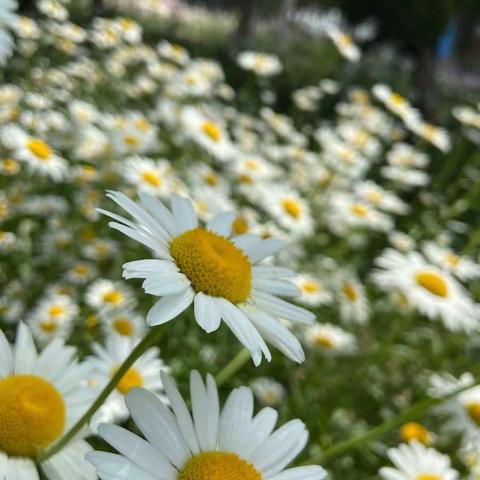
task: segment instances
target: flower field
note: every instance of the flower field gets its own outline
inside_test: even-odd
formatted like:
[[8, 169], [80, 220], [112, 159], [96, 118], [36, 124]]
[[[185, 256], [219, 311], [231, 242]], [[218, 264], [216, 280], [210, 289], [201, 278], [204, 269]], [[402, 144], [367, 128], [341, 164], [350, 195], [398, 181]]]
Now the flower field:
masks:
[[[151, 12], [135, 12], [126, 4], [110, 15], [77, 20], [70, 2], [40, 0], [34, 17], [19, 12], [15, 0], [0, 1], [0, 480], [323, 480], [451, 480], [480, 478], [480, 281], [480, 153], [480, 98], [447, 96], [435, 125], [417, 106], [413, 86], [399, 92], [378, 74], [362, 75], [370, 66], [360, 44], [344, 30], [330, 25], [321, 44], [330, 76], [300, 72], [310, 79], [299, 86], [294, 54], [259, 47], [204, 46], [196, 36], [179, 45], [169, 29], [153, 31]], [[183, 30], [216, 23], [227, 32], [231, 19], [193, 9], [182, 17]]]

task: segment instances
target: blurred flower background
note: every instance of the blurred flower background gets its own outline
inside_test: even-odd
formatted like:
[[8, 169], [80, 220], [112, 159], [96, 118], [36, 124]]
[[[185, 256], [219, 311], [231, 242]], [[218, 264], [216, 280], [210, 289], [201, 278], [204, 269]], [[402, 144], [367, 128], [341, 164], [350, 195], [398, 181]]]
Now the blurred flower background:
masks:
[[[101, 479], [230, 480], [317, 480], [325, 477], [319, 466], [283, 471], [282, 447], [298, 465], [322, 465], [330, 479], [445, 480], [480, 478], [480, 119], [480, 8], [477, 0], [355, 0], [35, 0], [0, 0], [0, 329], [0, 479]], [[178, 442], [178, 451], [150, 435], [142, 409], [159, 409], [158, 420]], [[83, 458], [89, 449], [112, 452], [112, 446], [128, 458], [90, 454], [96, 470]], [[159, 470], [145, 459], [158, 447], [167, 457]], [[148, 444], [110, 426], [97, 428], [104, 421], [147, 436]], [[240, 432], [224, 420], [251, 411]], [[139, 445], [146, 453], [132, 459], [124, 445]], [[193, 424], [183, 399], [192, 394]], [[189, 452], [184, 467], [175, 460], [183, 449]], [[245, 445], [255, 433], [258, 455]], [[112, 392], [95, 405], [94, 401], [109, 384]], [[285, 427], [274, 429], [272, 407]], [[240, 470], [226, 475], [222, 461]], [[262, 411], [253, 419], [253, 397]]]

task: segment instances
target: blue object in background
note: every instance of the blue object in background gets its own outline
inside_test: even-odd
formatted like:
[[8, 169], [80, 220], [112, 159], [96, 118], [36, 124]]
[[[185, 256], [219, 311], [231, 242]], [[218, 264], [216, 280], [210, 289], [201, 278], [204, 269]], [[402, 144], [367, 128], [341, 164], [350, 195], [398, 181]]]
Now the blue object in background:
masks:
[[436, 55], [439, 60], [446, 60], [452, 56], [458, 34], [458, 21], [454, 18], [449, 21], [449, 22], [444, 32], [438, 40], [436, 47]]

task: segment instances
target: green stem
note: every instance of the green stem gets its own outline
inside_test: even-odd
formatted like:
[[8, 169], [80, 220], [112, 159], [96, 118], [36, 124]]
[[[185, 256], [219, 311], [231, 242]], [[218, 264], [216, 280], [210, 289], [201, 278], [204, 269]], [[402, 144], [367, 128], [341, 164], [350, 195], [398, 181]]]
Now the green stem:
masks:
[[309, 460], [308, 464], [316, 463], [317, 464], [324, 464], [329, 460], [342, 454], [350, 450], [356, 449], [368, 442], [370, 442], [399, 427], [405, 423], [419, 417], [426, 411], [432, 407], [450, 399], [456, 396], [460, 393], [477, 385], [478, 383], [457, 390], [442, 397], [424, 399], [413, 405], [396, 416], [386, 421], [380, 425], [357, 436], [339, 443], [325, 450], [317, 456]]
[[48, 449], [42, 452], [37, 456], [36, 460], [38, 465], [57, 453], [74, 438], [81, 429], [86, 425], [108, 397], [123, 377], [138, 358], [159, 339], [163, 331], [162, 327], [158, 326], [151, 329], [148, 333], [135, 347], [116, 372], [110, 381], [105, 387], [88, 410], [84, 414], [59, 441]]
[[250, 353], [248, 349], [244, 348], [217, 374], [216, 379], [216, 383], [218, 387], [226, 383], [250, 358]]

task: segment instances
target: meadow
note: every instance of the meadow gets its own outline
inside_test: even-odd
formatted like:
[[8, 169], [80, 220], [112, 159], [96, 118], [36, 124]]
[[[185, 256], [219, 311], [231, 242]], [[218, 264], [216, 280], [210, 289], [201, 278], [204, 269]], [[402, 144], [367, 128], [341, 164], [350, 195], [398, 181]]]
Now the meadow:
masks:
[[323, 39], [282, 41], [265, 26], [245, 47], [232, 44], [232, 17], [193, 9], [170, 21], [125, 6], [104, 17], [83, 18], [66, 2], [40, 0], [35, 17], [18, 14], [14, 0], [0, 2], [0, 281], [0, 480], [320, 480], [324, 478], [348, 480], [478, 480], [480, 476], [480, 336], [479, 210], [480, 206], [480, 98], [448, 91], [439, 97], [438, 123], [432, 124], [418, 107], [409, 67], [386, 48], [364, 53], [353, 36], [330, 23]]

